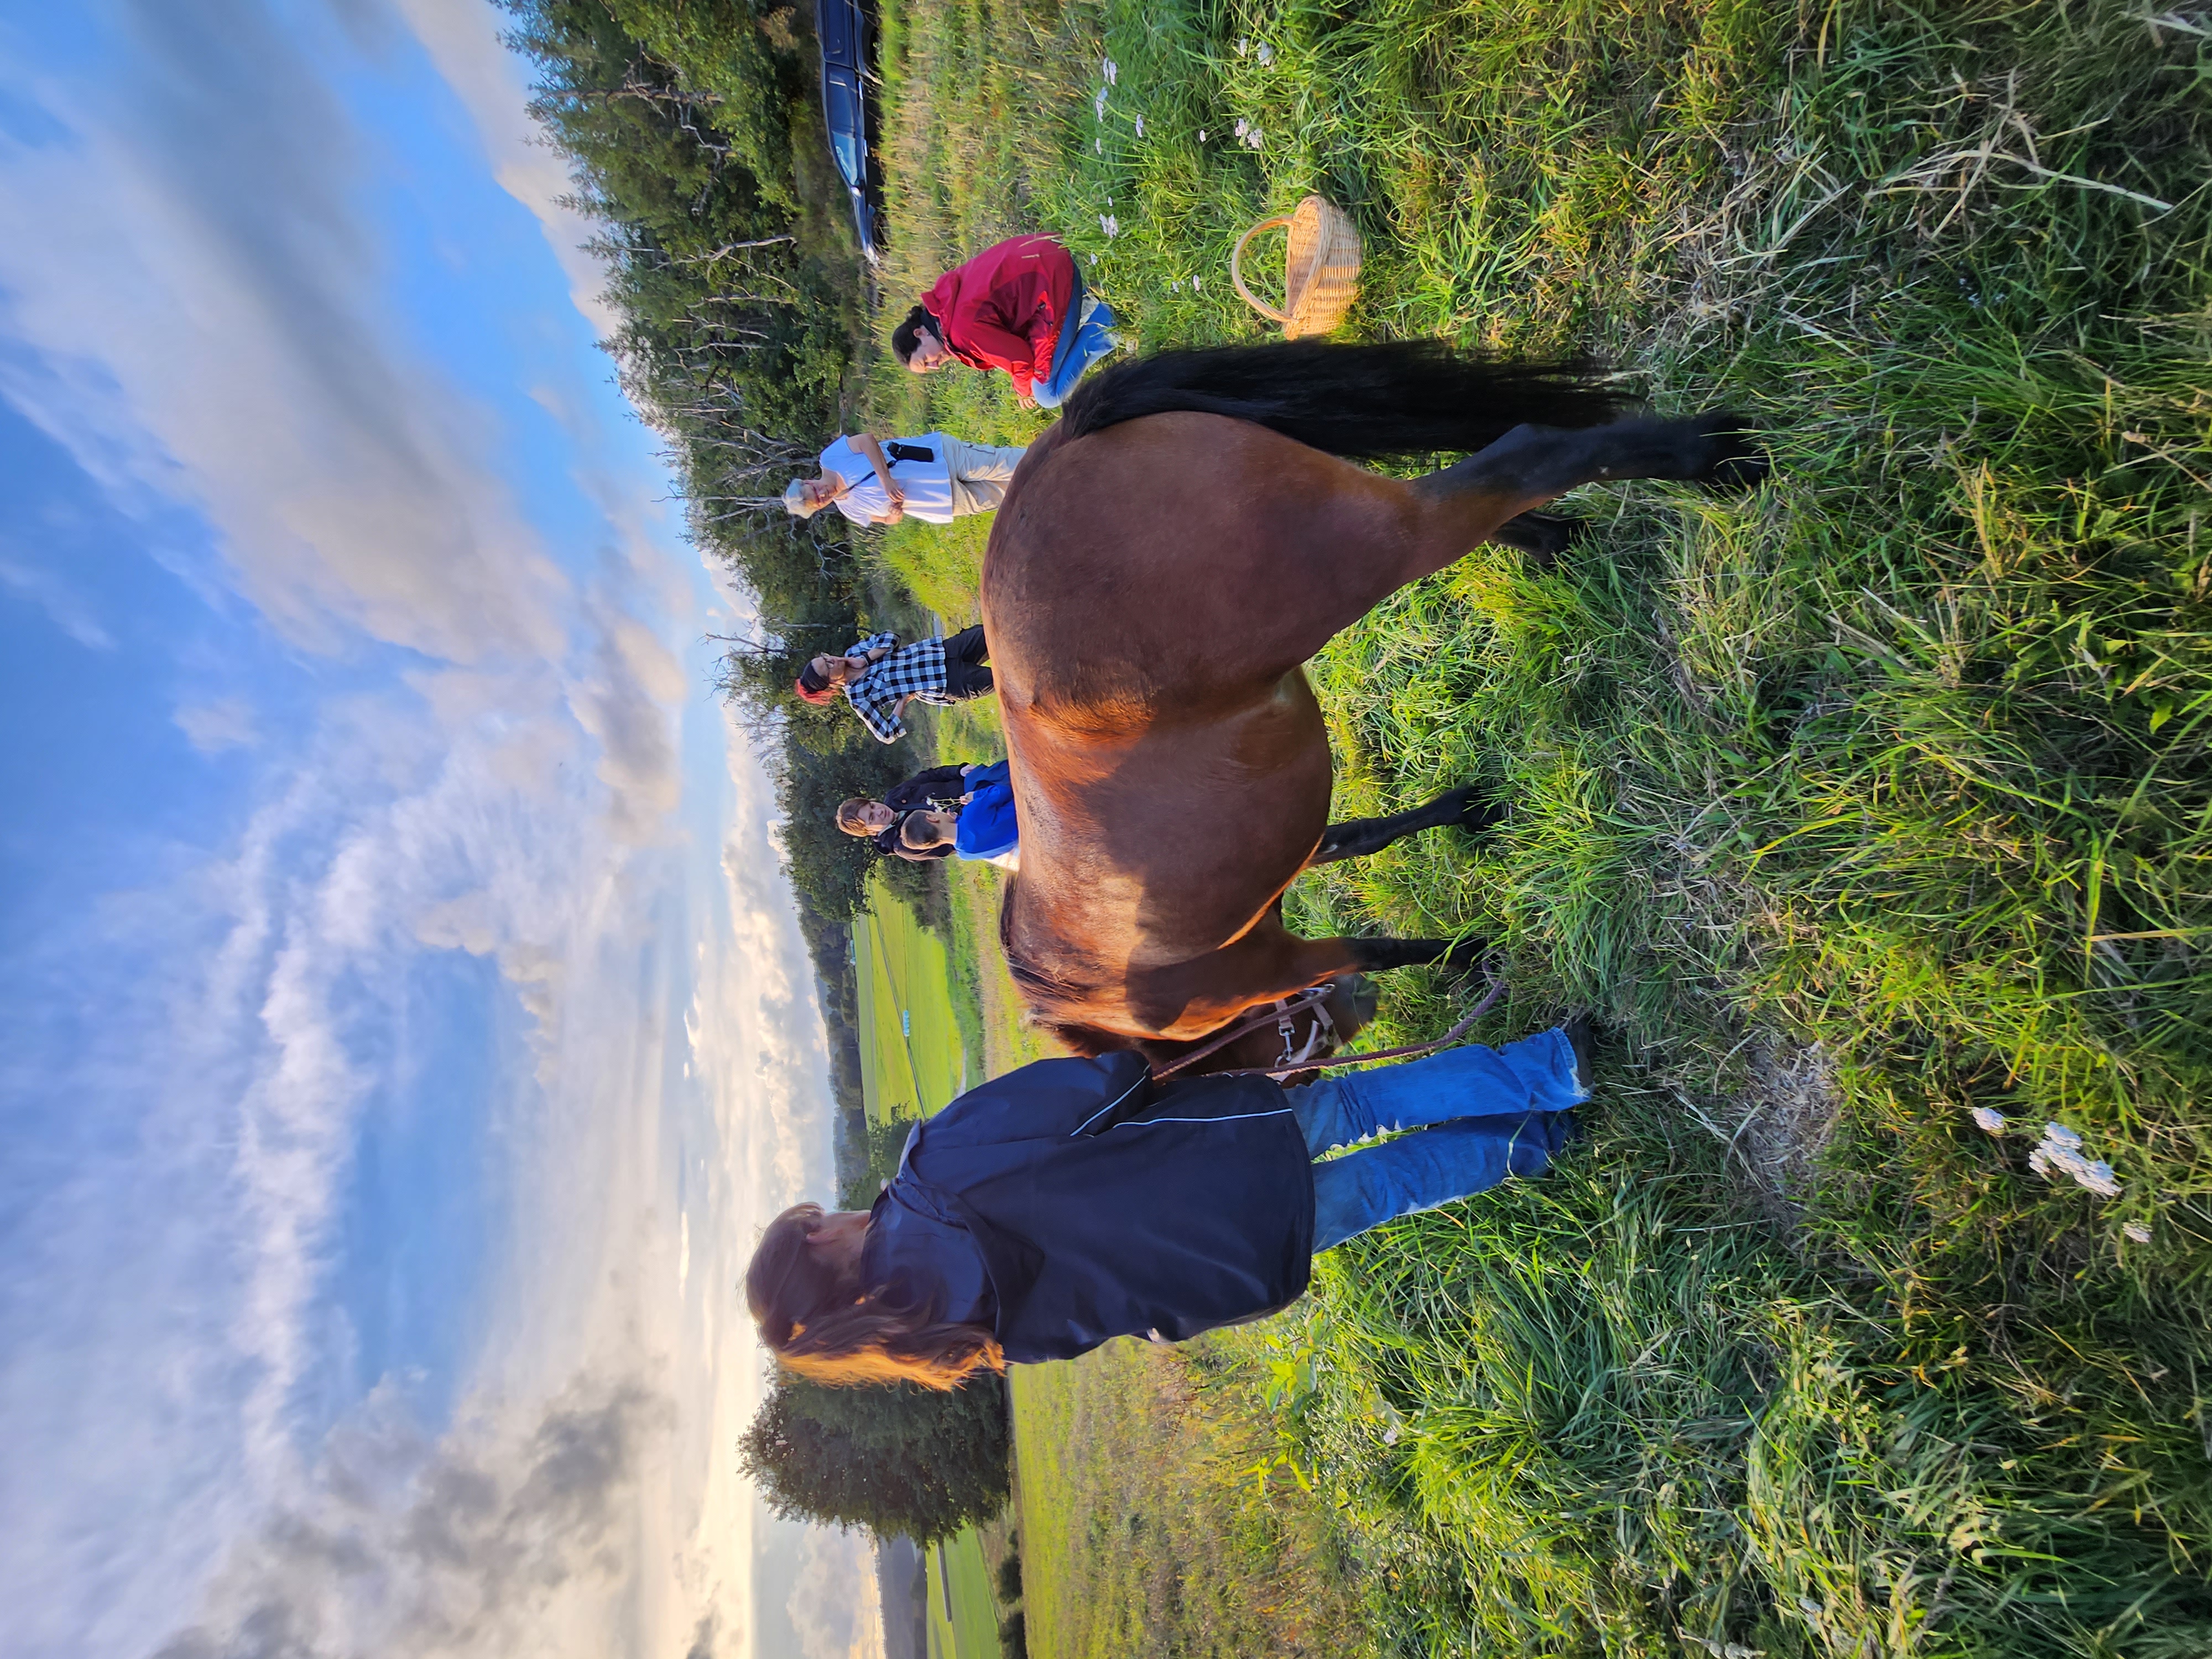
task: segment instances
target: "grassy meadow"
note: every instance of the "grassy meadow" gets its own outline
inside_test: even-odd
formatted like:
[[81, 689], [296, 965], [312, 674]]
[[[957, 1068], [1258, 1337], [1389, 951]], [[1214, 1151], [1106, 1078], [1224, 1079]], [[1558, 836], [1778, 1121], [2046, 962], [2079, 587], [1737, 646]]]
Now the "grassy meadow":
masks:
[[981, 1032], [956, 988], [960, 981], [945, 942], [922, 925], [911, 906], [872, 878], [866, 907], [852, 922], [864, 1091], [869, 1116], [874, 1121], [931, 1115], [983, 1073]]
[[[1231, 1345], [1279, 1383], [1255, 1421], [1324, 1509], [1366, 1649], [1383, 1653], [2193, 1656], [2212, 1652], [2211, 1021], [2203, 941], [2212, 933], [2212, 568], [2206, 10], [2197, 5], [1411, 0], [1354, 5], [896, 0], [885, 10], [886, 149], [893, 230], [884, 327], [944, 265], [1013, 230], [1056, 231], [1145, 346], [1264, 337], [1228, 286], [1228, 251], [1245, 226], [1320, 189], [1356, 216], [1368, 256], [1348, 336], [1431, 335], [1506, 351], [1596, 350], [1668, 411], [1727, 403], [1767, 432], [1776, 476], [1747, 497], [1638, 483], [1578, 492], [1590, 539], [1550, 574], [1489, 547], [1383, 605], [1312, 665], [1336, 748], [1340, 817], [1483, 779], [1513, 803], [1512, 820], [1483, 845], [1435, 837], [1303, 879], [1291, 905], [1304, 928], [1483, 934], [1504, 951], [1515, 995], [1485, 1034], [1504, 1038], [1587, 1002], [1611, 1022], [1589, 1142], [1550, 1176], [1392, 1227], [1328, 1258], [1305, 1304]], [[904, 377], [884, 360], [863, 394], [884, 425], [1016, 442], [1042, 428], [998, 377]], [[948, 621], [971, 614], [984, 526], [896, 528], [878, 556]], [[1409, 973], [1389, 985], [1378, 1042], [1441, 1030], [1465, 988]], [[2046, 1121], [2075, 1131], [2105, 1194], [2030, 1165]], [[1039, 1651], [1096, 1651], [1069, 1620], [1031, 1612]], [[963, 936], [993, 939], [981, 890], [965, 896]]]
[[1260, 1393], [1267, 1368], [1241, 1360], [1237, 1345], [1215, 1336], [1179, 1350], [1119, 1341], [1072, 1362], [1019, 1368], [1011, 1374], [1018, 1468], [1017, 1504], [1029, 1649], [1035, 1659], [1115, 1659], [1130, 1655], [1200, 1654], [1259, 1659], [1330, 1659], [1360, 1649], [1359, 1601], [1340, 1565], [1327, 1503], [1301, 1482], [1284, 1456]]
[[927, 1628], [929, 1659], [1000, 1659], [998, 1613], [982, 1539], [975, 1529], [970, 1528], [925, 1552], [927, 1599]]

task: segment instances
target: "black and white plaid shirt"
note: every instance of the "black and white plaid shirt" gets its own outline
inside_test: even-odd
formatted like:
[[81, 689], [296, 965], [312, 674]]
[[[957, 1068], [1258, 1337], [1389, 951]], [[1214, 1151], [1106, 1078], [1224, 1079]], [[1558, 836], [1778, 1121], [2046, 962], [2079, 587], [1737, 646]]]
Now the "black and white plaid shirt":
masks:
[[[896, 649], [842, 688], [848, 702], [878, 741], [887, 744], [898, 740], [907, 731], [896, 711], [899, 700], [908, 696], [938, 706], [950, 706], [958, 700], [945, 696], [947, 676], [943, 639], [933, 636]], [[848, 647], [846, 656], [863, 656], [876, 647], [897, 647], [897, 635], [886, 630], [872, 635]]]

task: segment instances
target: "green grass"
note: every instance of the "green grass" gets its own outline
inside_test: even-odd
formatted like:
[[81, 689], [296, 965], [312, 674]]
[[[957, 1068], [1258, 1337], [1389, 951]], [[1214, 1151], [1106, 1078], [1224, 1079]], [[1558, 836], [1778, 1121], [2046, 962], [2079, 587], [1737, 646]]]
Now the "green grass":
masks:
[[945, 942], [923, 927], [910, 906], [872, 879], [867, 906], [853, 922], [864, 1090], [867, 1111], [873, 1121], [932, 1115], [960, 1092], [965, 1079], [981, 1076], [982, 1060], [979, 1040], [971, 1058], [953, 992], [955, 976]]
[[[996, 1076], [1030, 1060], [1064, 1052], [1028, 1023], [998, 943], [998, 917], [1006, 877], [995, 866], [953, 859], [940, 866], [947, 880], [955, 1002], [964, 1031], [974, 1026], [973, 1050], [981, 1057], [981, 1075]], [[1006, 747], [994, 700], [979, 700], [936, 712], [938, 751], [946, 761], [988, 762], [1002, 757]]]
[[1218, 1340], [1182, 1351], [1119, 1342], [1073, 1362], [1019, 1368], [1012, 1373], [1024, 1594], [1029, 1643], [1034, 1659], [1116, 1659], [1135, 1654], [1306, 1656], [1331, 1659], [1358, 1646], [1358, 1601], [1340, 1571], [1325, 1506], [1286, 1467], [1254, 1383], [1255, 1367], [1241, 1365]]
[[[929, 1659], [999, 1659], [998, 1613], [982, 1540], [975, 1528], [968, 1528], [941, 1546], [925, 1551], [928, 1610]], [[951, 1617], [945, 1616], [948, 1587]]]
[[[1106, 3], [903, 6], [890, 73], [895, 309], [941, 262], [1015, 229], [1054, 229], [1147, 344], [1261, 337], [1225, 281], [1229, 246], [1246, 223], [1321, 188], [1358, 217], [1369, 256], [1350, 332], [1605, 352], [1670, 410], [1729, 403], [1768, 430], [1777, 477], [1741, 499], [1641, 484], [1580, 492], [1593, 539], [1551, 576], [1490, 548], [1383, 605], [1313, 665], [1337, 751], [1339, 817], [1483, 778], [1512, 800], [1510, 824], [1480, 848], [1437, 837], [1303, 880], [1291, 902], [1303, 928], [1482, 933], [1504, 951], [1516, 994], [1492, 1039], [1593, 1002], [1613, 1023], [1590, 1142], [1550, 1178], [1397, 1226], [1331, 1259], [1303, 1308], [1249, 1340], [1285, 1373], [1280, 1444], [1331, 1500], [1370, 1600], [1370, 1643], [1392, 1652], [2179, 1656], [2212, 1652], [2212, 1306], [2206, 938], [2212, 935], [2212, 582], [2206, 15], [2114, 4], [1423, 3]], [[984, 376], [877, 376], [868, 395], [883, 418], [1017, 442], [1040, 425]], [[890, 568], [951, 604], [975, 590], [975, 542], [914, 530], [884, 545]], [[2051, 1119], [2073, 1125], [2124, 1185], [2111, 1202], [2030, 1171], [2027, 1151]], [[1464, 992], [1410, 973], [1390, 985], [1377, 1042], [1439, 1030]]]

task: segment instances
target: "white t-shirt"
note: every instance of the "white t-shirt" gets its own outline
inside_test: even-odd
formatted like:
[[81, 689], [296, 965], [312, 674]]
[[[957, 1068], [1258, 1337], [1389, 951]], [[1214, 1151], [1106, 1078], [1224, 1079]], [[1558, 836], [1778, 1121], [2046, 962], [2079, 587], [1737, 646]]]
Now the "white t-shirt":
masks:
[[[946, 437], [940, 432], [883, 441], [894, 477], [903, 493], [905, 516], [932, 523], [950, 524], [954, 516]], [[856, 523], [871, 524], [890, 510], [889, 496], [869, 461], [842, 435], [821, 453], [821, 469], [837, 473], [854, 487], [835, 501], [837, 509]], [[927, 461], [895, 457], [890, 452], [893, 444], [909, 449], [927, 449], [933, 458]]]

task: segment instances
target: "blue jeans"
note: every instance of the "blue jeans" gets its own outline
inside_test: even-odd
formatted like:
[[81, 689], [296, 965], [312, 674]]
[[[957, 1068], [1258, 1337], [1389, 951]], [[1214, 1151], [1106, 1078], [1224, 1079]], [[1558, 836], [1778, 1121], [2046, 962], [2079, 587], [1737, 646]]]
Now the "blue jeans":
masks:
[[1110, 331], [1115, 320], [1109, 307], [1099, 300], [1056, 353], [1050, 379], [1032, 383], [1032, 395], [1039, 407], [1060, 408], [1088, 368], [1115, 349], [1117, 343]]
[[1575, 1133], [1570, 1109], [1589, 1093], [1576, 1080], [1573, 1049], [1563, 1030], [1553, 1029], [1495, 1049], [1472, 1043], [1422, 1059], [1346, 1075], [1285, 1092], [1313, 1158], [1388, 1130], [1419, 1129], [1419, 1133], [1315, 1164], [1316, 1219], [1312, 1248], [1316, 1255], [1384, 1222], [1483, 1191], [1513, 1176], [1538, 1175]]

